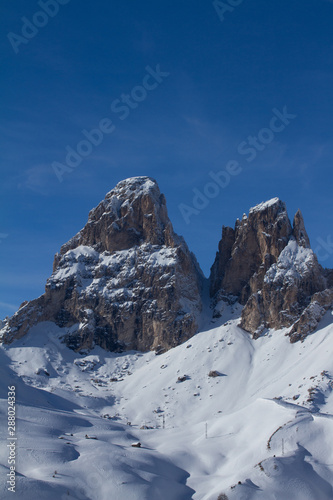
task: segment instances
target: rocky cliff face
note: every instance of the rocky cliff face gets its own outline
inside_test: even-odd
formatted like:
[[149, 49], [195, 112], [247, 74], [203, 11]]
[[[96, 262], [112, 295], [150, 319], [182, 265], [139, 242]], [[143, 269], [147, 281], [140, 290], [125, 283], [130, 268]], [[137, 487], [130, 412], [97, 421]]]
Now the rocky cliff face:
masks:
[[[292, 231], [284, 203], [277, 198], [251, 209], [248, 217], [244, 214], [242, 220], [237, 219], [234, 229], [227, 227], [222, 228], [222, 238], [216, 258], [211, 270], [210, 287], [212, 297], [221, 289], [226, 295], [233, 295], [238, 298], [241, 304], [245, 304], [252, 292], [250, 281], [255, 277], [258, 287], [267, 270], [276, 260], [288, 241]], [[253, 282], [252, 288], [256, 286]]]
[[[291, 332], [292, 341], [301, 339], [314, 328], [304, 328], [305, 319], [300, 318], [313, 299], [325, 303], [321, 310], [324, 315], [328, 307], [330, 294], [316, 295], [330, 286], [327, 276], [319, 264], [311, 248], [301, 212], [296, 213], [292, 227], [289, 220], [285, 204], [276, 197], [251, 209], [248, 218], [245, 214], [241, 221], [237, 219], [235, 229], [223, 227], [222, 238], [216, 258], [211, 270], [211, 281], [210, 292], [216, 303], [223, 296], [233, 296], [244, 306], [240, 326], [251, 333], [256, 337], [260, 336], [265, 328], [275, 328], [288, 327], [296, 323]], [[314, 312], [315, 307], [308, 309], [307, 318]], [[319, 324], [316, 318], [310, 324]]]
[[306, 338], [306, 336], [313, 332], [317, 327], [326, 312], [333, 308], [333, 289], [331, 288], [314, 294], [311, 298], [310, 304], [305, 308], [300, 317], [292, 327], [289, 333], [291, 342], [293, 343]]
[[[40, 322], [51, 321], [64, 329], [64, 340], [69, 347], [80, 351], [98, 345], [110, 351], [135, 350], [165, 350], [182, 343], [197, 332], [202, 304], [204, 279], [195, 258], [182, 238], [175, 234], [168, 216], [165, 199], [154, 180], [147, 177], [135, 177], [119, 183], [89, 215], [88, 221], [82, 230], [63, 246], [55, 257], [52, 276], [47, 280], [44, 295], [30, 302], [24, 303], [13, 317], [0, 324], [0, 337], [7, 343], [26, 334], [30, 328]], [[237, 220], [234, 228], [222, 227], [222, 237], [210, 277], [210, 295], [215, 306], [221, 299], [230, 303], [238, 301], [243, 307], [240, 326], [257, 338], [268, 328], [291, 327], [289, 334], [292, 342], [302, 340], [316, 328], [321, 318], [333, 306], [333, 270], [323, 270], [311, 248], [301, 212], [297, 212], [291, 226], [285, 205], [280, 199], [275, 198], [250, 209], [249, 215]]]
[[52, 277], [48, 279], [44, 295], [37, 299], [23, 305], [7, 323], [2, 332], [5, 343], [15, 338], [23, 337], [30, 327], [41, 321], [52, 321], [66, 329], [65, 340], [68, 346], [76, 350], [89, 349], [95, 345], [114, 351], [135, 349], [142, 350], [163, 350], [178, 345], [197, 332], [201, 305], [201, 289], [202, 275], [194, 257], [183, 240], [175, 234], [167, 214], [165, 199], [154, 180], [147, 177], [136, 177], [120, 182], [90, 214], [86, 226], [64, 246], [55, 257]]

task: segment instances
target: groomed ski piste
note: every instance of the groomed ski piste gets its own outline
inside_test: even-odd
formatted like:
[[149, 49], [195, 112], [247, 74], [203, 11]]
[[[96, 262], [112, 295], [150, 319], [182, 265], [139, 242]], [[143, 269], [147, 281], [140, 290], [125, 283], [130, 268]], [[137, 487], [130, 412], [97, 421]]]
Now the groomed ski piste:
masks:
[[[98, 347], [87, 353], [76, 353], [65, 346], [60, 339], [69, 331], [47, 322], [34, 326], [26, 336], [0, 348], [1, 404], [1, 498], [16, 498], [8, 489], [8, 466], [7, 397], [8, 387], [16, 386], [16, 497], [22, 500], [219, 500], [277, 500], [333, 500], [333, 398], [332, 394], [333, 366], [332, 350], [333, 328], [331, 310], [326, 314], [316, 331], [302, 342], [290, 343], [286, 329], [267, 331], [256, 341], [239, 327], [240, 307], [224, 305], [221, 318], [206, 322], [206, 328], [185, 343], [162, 354], [133, 352], [109, 353]], [[132, 447], [139, 442], [142, 447]]]

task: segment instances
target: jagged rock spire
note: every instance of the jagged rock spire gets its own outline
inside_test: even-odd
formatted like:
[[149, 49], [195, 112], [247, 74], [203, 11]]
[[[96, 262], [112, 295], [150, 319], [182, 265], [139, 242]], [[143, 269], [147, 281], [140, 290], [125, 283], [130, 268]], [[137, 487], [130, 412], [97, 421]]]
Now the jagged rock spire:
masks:
[[246, 303], [251, 293], [250, 281], [256, 272], [263, 276], [269, 266], [275, 262], [288, 241], [292, 230], [288, 217], [285, 204], [277, 198], [267, 201], [250, 209], [249, 216], [236, 221], [235, 229], [222, 227], [222, 239], [219, 245], [219, 251], [211, 270], [210, 290], [212, 298], [220, 288], [226, 293], [236, 296], [242, 304]]
[[[244, 306], [240, 325], [256, 337], [260, 335], [265, 328], [277, 328], [290, 326], [298, 320], [314, 294], [321, 292], [327, 287], [327, 281], [315, 255], [310, 248], [310, 244], [301, 212], [296, 213], [292, 227], [289, 220], [285, 203], [277, 198], [273, 198], [250, 209], [248, 218], [243, 217], [242, 221], [236, 220], [235, 229], [223, 227], [219, 250], [211, 270], [210, 287], [211, 295], [216, 303], [222, 297], [233, 295]], [[293, 331], [293, 339], [297, 338], [297, 328], [304, 328], [304, 320]]]
[[299, 208], [294, 217], [293, 224], [293, 234], [298, 244], [299, 245], [305, 248], [310, 248], [310, 241], [306, 231], [302, 214]]

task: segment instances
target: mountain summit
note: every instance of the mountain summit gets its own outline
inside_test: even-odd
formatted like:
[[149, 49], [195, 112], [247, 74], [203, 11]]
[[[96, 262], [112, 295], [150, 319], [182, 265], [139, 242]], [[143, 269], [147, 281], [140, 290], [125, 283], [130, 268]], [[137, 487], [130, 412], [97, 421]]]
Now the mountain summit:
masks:
[[47, 281], [44, 295], [22, 306], [8, 322], [3, 332], [6, 341], [21, 337], [34, 325], [43, 321], [51, 321], [64, 328], [66, 333], [64, 338], [68, 346], [76, 350], [91, 349], [95, 344], [112, 351], [133, 350], [165, 350], [183, 342], [197, 332], [201, 306], [201, 289], [202, 275], [198, 265], [183, 239], [175, 234], [167, 213], [165, 198], [160, 192], [156, 181], [148, 177], [135, 177], [120, 182], [90, 214], [87, 223], [55, 256], [52, 276]]
[[[6, 320], [0, 333], [3, 341], [7, 343], [26, 334], [32, 326], [45, 321], [51, 321], [63, 329], [65, 343], [74, 350], [88, 350], [97, 345], [111, 351], [136, 350], [154, 350], [161, 352], [184, 342], [198, 332], [205, 288], [202, 273], [195, 258], [182, 238], [175, 234], [167, 213], [165, 198], [154, 179], [147, 177], [134, 177], [120, 182], [89, 215], [87, 225], [60, 248], [54, 259], [53, 273], [46, 283], [45, 293], [37, 299], [23, 304], [13, 317]], [[221, 239], [209, 280], [210, 294], [214, 317], [219, 316], [224, 303], [240, 303], [243, 307], [239, 325], [258, 339], [267, 329], [291, 328], [288, 333], [292, 342], [303, 339], [316, 328], [320, 320], [333, 303], [332, 273], [321, 268], [311, 248], [301, 212], [297, 212], [291, 225], [284, 202], [277, 197], [249, 209], [249, 215], [237, 220], [234, 228], [223, 226]]]
[[[210, 285], [210, 292], [216, 303], [222, 297], [235, 297], [243, 306], [240, 326], [251, 333], [256, 338], [260, 336], [266, 328], [280, 328], [294, 325], [290, 333], [291, 341], [301, 340], [317, 326], [318, 322], [332, 304], [333, 292], [329, 285], [324, 272], [311, 248], [300, 209], [296, 214], [292, 226], [289, 220], [285, 203], [277, 198], [273, 198], [250, 209], [249, 215], [237, 220], [234, 228], [223, 227], [219, 250], [211, 270]], [[307, 322], [299, 321], [304, 312], [307, 317]]]

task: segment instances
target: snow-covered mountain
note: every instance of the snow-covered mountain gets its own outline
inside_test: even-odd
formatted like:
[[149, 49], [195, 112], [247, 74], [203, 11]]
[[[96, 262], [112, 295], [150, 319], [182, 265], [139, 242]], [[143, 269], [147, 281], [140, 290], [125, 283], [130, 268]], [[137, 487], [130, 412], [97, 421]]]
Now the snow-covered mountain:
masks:
[[15, 467], [17, 496], [22, 500], [110, 500], [333, 500], [333, 409], [332, 314], [333, 294], [332, 271], [322, 269], [310, 247], [301, 212], [297, 212], [291, 226], [285, 205], [278, 197], [256, 206], [231, 228], [224, 228], [209, 280], [205, 280], [195, 259], [183, 239], [175, 234], [167, 214], [165, 199], [154, 180], [144, 176], [120, 182], [90, 214], [86, 226], [55, 255], [53, 274], [47, 282], [44, 296], [22, 305], [17, 314], [1, 323], [0, 374], [3, 386], [0, 401], [1, 437], [0, 468], [2, 476], [1, 498], [11, 498], [12, 492], [8, 491], [10, 440], [7, 432], [8, 414], [7, 386], [16, 393]]
[[65, 338], [67, 345], [77, 350], [88, 349], [97, 344], [110, 351], [120, 351], [132, 349], [147, 350], [164, 350], [182, 343], [198, 331], [199, 319], [202, 306], [201, 295], [203, 277], [195, 258], [182, 238], [175, 234], [167, 213], [165, 198], [160, 192], [157, 183], [149, 177], [136, 177], [120, 182], [89, 215], [88, 221], [83, 229], [61, 248], [54, 258], [53, 274], [46, 283], [45, 293], [37, 299], [23, 304], [19, 310], [7, 323], [2, 332], [4, 340], [9, 342], [14, 338], [20, 338], [34, 325], [42, 321], [52, 321], [59, 326], [68, 328]]
[[[241, 319], [241, 326], [257, 338], [268, 328], [294, 327], [290, 332], [292, 342], [302, 339], [317, 326], [318, 322], [332, 304], [333, 295], [330, 281], [318, 262], [317, 257], [311, 249], [300, 209], [296, 214], [291, 226], [285, 204], [278, 197], [251, 208], [248, 216], [244, 214], [242, 220], [236, 220], [235, 228], [223, 227], [222, 238], [211, 272], [210, 283], [211, 296], [217, 301], [222, 296], [233, 297], [244, 306]], [[313, 306], [308, 309], [308, 316], [313, 315], [307, 329], [298, 319], [313, 300], [318, 305], [315, 315]]]
[[3, 325], [0, 331], [0, 338], [7, 343], [25, 335], [32, 326], [44, 321], [52, 321], [58, 326], [67, 328], [64, 340], [69, 347], [79, 351], [98, 345], [109, 351], [118, 352], [134, 349], [163, 351], [180, 344], [198, 332], [203, 303], [207, 301], [207, 288], [218, 316], [218, 303], [222, 299], [230, 303], [237, 302], [244, 306], [240, 326], [257, 338], [268, 328], [290, 327], [291, 342], [300, 340], [313, 331], [324, 314], [331, 306], [333, 298], [332, 275], [321, 268], [311, 248], [301, 212], [297, 212], [291, 226], [285, 204], [277, 198], [261, 203], [250, 210], [249, 215], [237, 220], [234, 228], [223, 227], [219, 249], [207, 284], [194, 256], [189, 250], [184, 240], [174, 233], [167, 211], [165, 197], [161, 194], [156, 181], [148, 177], [134, 177], [120, 182], [90, 214], [87, 223], [55, 256], [52, 276], [47, 281], [44, 295], [30, 302], [23, 303], [18, 312]]

